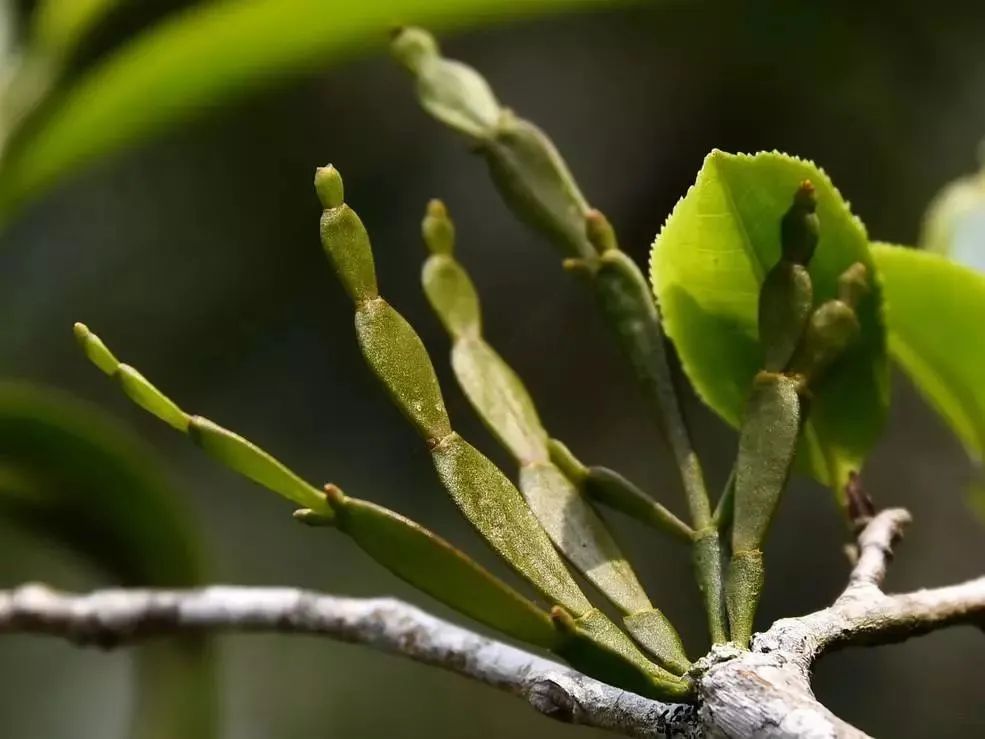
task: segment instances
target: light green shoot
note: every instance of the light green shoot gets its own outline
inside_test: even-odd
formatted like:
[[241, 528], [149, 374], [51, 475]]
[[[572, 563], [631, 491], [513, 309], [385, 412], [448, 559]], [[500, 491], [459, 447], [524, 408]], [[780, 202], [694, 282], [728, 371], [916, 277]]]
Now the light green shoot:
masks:
[[620, 512], [684, 542], [692, 542], [695, 531], [668, 509], [621, 474], [604, 466], [587, 466], [577, 459], [567, 446], [556, 439], [549, 439], [548, 447], [551, 460], [592, 500]]
[[[142, 407], [184, 433], [210, 456], [234, 471], [303, 507], [294, 514], [305, 523], [332, 526], [347, 534], [366, 552], [394, 574], [464, 614], [514, 637], [546, 648], [561, 649], [565, 641], [546, 613], [443, 539], [412, 521], [381, 506], [347, 496], [336, 486], [330, 485], [323, 491], [306, 482], [274, 457], [245, 438], [205, 418], [186, 414], [141, 375], [117, 361], [98, 337], [81, 324], [76, 324], [75, 333], [87, 356], [104, 372], [121, 379], [124, 391]], [[183, 428], [176, 427], [172, 420], [179, 416], [187, 420]], [[159, 406], [147, 399], [162, 399], [168, 401]]]
[[99, 337], [93, 333], [83, 324], [77, 323], [74, 328], [76, 337], [88, 358], [105, 373], [117, 380], [123, 390], [135, 403], [177, 430], [186, 434], [209, 455], [229, 468], [301, 506], [310, 509], [330, 520], [333, 514], [321, 491], [305, 482], [266, 452], [242, 437], [204, 418], [187, 414], [138, 372], [128, 365], [118, 362]]
[[[372, 273], [373, 257], [368, 235], [354, 212], [337, 197], [343, 190], [338, 171], [327, 166], [316, 173], [316, 186], [325, 209], [321, 219], [321, 239], [326, 252], [347, 292], [353, 298], [357, 336], [364, 358], [392, 398], [421, 435], [430, 451], [439, 479], [461, 511], [498, 554], [548, 598], [569, 613], [578, 629], [603, 647], [620, 654], [663, 690], [679, 690], [681, 679], [648, 661], [629, 639], [589, 602], [569, 573], [539, 521], [519, 491], [492, 462], [452, 430], [430, 358], [414, 328], [377, 292], [375, 280], [370, 284], [364, 276]], [[452, 330], [474, 331], [467, 297], [447, 309]], [[450, 248], [450, 230], [446, 228], [443, 235], [435, 238], [440, 248]]]
[[519, 489], [558, 551], [624, 613], [624, 624], [637, 641], [647, 648], [663, 665], [680, 674], [690, 666], [677, 632], [661, 612], [655, 609], [605, 524], [582, 494], [578, 485], [564, 474], [550, 458], [548, 439], [530, 395], [518, 376], [483, 338], [478, 295], [467, 273], [454, 256], [454, 227], [443, 204], [437, 200], [430, 202], [421, 230], [430, 253], [422, 272], [423, 287], [431, 305], [453, 339], [452, 365], [460, 385], [482, 420], [519, 463]]
[[[599, 212], [590, 207], [566, 163], [548, 137], [533, 124], [500, 107], [492, 125], [495, 97], [476, 70], [442, 57], [435, 39], [421, 29], [407, 28], [396, 35], [391, 48], [416, 79], [418, 98], [423, 108], [441, 122], [468, 138], [486, 161], [493, 180], [505, 202], [517, 216], [553, 243], [566, 258], [565, 264], [586, 275], [603, 314], [633, 370], [646, 399], [665, 431], [681, 475], [694, 528], [695, 563], [713, 642], [722, 642], [727, 639], [717, 527], [712, 525], [710, 503], [699, 460], [693, 448], [676, 393], [664, 347], [664, 335], [650, 288], [636, 264], [619, 250], [615, 231]], [[461, 123], [462, 113], [467, 112], [468, 124]]]
[[726, 581], [726, 596], [732, 640], [745, 647], [753, 632], [755, 615], [765, 579], [762, 549], [771, 523], [790, 474], [808, 404], [801, 402], [811, 386], [858, 335], [861, 328], [854, 308], [868, 289], [866, 266], [855, 262], [838, 278], [839, 296], [814, 308], [812, 282], [807, 268], [818, 244], [820, 228], [814, 188], [810, 181], [801, 182], [780, 225], [781, 256], [761, 285], [759, 300], [759, 328], [766, 368], [756, 376], [743, 414], [733, 480], [714, 519], [720, 524], [731, 513], [731, 556]]

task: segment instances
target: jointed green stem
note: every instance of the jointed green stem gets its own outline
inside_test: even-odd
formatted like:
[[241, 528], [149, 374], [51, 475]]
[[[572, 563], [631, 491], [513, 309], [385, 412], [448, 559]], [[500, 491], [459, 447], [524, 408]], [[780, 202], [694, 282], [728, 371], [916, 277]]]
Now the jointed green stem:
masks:
[[694, 530], [673, 513], [618, 472], [605, 467], [583, 465], [563, 443], [552, 438], [548, 443], [550, 456], [553, 462], [594, 501], [621, 512], [685, 542], [693, 542]]
[[370, 502], [349, 497], [333, 484], [318, 490], [250, 441], [204, 418], [188, 414], [131, 367], [120, 363], [104, 344], [82, 324], [76, 324], [76, 336], [90, 360], [119, 383], [126, 394], [147, 411], [191, 438], [204, 452], [231, 469], [304, 507], [294, 513], [296, 518], [311, 525], [333, 527], [349, 535], [366, 553], [399, 577], [468, 616], [519, 639], [554, 651], [579, 669], [639, 693], [667, 699], [687, 697], [690, 684], [647, 662], [617, 628], [595, 609], [577, 619], [558, 607], [549, 615], [444, 540], [409, 519]]
[[[413, 327], [380, 295], [376, 281], [373, 255], [368, 234], [357, 214], [345, 203], [341, 175], [331, 166], [317, 170], [315, 183], [324, 208], [321, 220], [321, 242], [344, 288], [353, 300], [357, 335], [364, 359], [396, 404], [426, 442], [441, 483], [469, 521], [498, 553], [552, 603], [557, 603], [571, 614], [573, 627], [604, 648], [616, 653], [661, 690], [687, 689], [681, 679], [646, 659], [631, 641], [598, 609], [593, 607], [572, 578], [539, 521], [519, 491], [494, 464], [453, 430], [429, 355]], [[448, 308], [448, 317], [455, 326], [462, 325], [474, 332], [478, 315], [473, 293], [452, 293], [463, 301]], [[439, 252], [449, 247], [450, 233], [438, 236]], [[491, 364], [485, 360], [476, 366], [480, 372]], [[558, 611], [554, 620], [563, 625], [564, 615]]]
[[695, 534], [694, 559], [699, 588], [704, 601], [711, 639], [716, 643], [727, 640], [722, 584], [721, 562], [717, 528], [712, 525], [710, 502], [699, 459], [693, 447], [668, 362], [665, 340], [657, 308], [648, 284], [636, 264], [618, 248], [611, 227], [600, 212], [592, 211], [587, 216], [587, 233], [600, 256], [584, 265], [591, 278], [599, 305], [632, 368], [645, 398], [661, 425], [679, 470]]
[[762, 551], [768, 529], [786, 484], [795, 453], [802, 420], [797, 381], [785, 375], [763, 371], [755, 379], [753, 389], [747, 402], [740, 433], [734, 488], [731, 558], [728, 573], [726, 591], [732, 639], [744, 647], [752, 634], [754, 617], [764, 582]]
[[734, 510], [735, 474], [735, 467], [733, 466], [714, 511], [712, 518], [713, 524], [718, 528], [720, 532], [725, 530], [731, 525]]
[[699, 462], [684, 421], [666, 357], [660, 321], [649, 286], [637, 266], [618, 249], [613, 229], [597, 211], [591, 210], [563, 159], [547, 136], [532, 124], [501, 108], [489, 85], [472, 67], [442, 57], [434, 38], [419, 28], [404, 29], [393, 39], [393, 52], [416, 78], [418, 96], [423, 107], [439, 121], [469, 138], [486, 160], [494, 181], [508, 205], [523, 220], [551, 240], [569, 258], [568, 264], [583, 268], [589, 276], [601, 308], [633, 368], [648, 401], [661, 420], [682, 478], [694, 529], [700, 532], [696, 539], [695, 563], [713, 640], [718, 643], [726, 638], [717, 529], [712, 526], [710, 503]]
[[768, 273], [760, 289], [758, 322], [765, 369], [757, 374], [743, 413], [731, 500], [726, 491], [715, 517], [720, 527], [731, 509], [731, 557], [725, 586], [732, 640], [742, 646], [748, 644], [753, 630], [755, 614], [765, 578], [762, 547], [789, 476], [808, 405], [803, 401], [808, 388], [858, 335], [860, 328], [854, 305], [868, 288], [866, 269], [860, 262], [850, 266], [839, 278], [839, 297], [814, 307], [813, 284], [807, 268], [817, 246], [820, 232], [815, 189], [807, 180], [796, 189], [792, 203], [781, 221], [781, 257]]
[[421, 229], [431, 254], [423, 266], [422, 281], [426, 296], [452, 338], [452, 366], [460, 385], [480, 417], [519, 464], [519, 488], [556, 548], [623, 613], [623, 623], [634, 638], [671, 671], [681, 674], [691, 666], [675, 629], [661, 612], [655, 609], [607, 527], [582, 493], [582, 486], [566, 475], [550, 457], [548, 437], [534, 404], [521, 379], [483, 338], [479, 297], [465, 269], [454, 257], [454, 227], [441, 201], [431, 201]]

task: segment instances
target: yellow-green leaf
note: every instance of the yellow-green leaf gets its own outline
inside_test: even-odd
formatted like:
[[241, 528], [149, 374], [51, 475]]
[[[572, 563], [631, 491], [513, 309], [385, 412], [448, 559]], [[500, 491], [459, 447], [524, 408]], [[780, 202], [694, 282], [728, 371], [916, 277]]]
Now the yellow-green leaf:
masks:
[[[71, 552], [99, 570], [102, 575], [130, 587], [194, 587], [205, 583], [200, 534], [152, 453], [133, 436], [97, 409], [52, 388], [0, 381], [0, 517]], [[137, 702], [129, 736], [150, 739], [178, 736], [202, 738], [214, 735], [216, 720], [213, 664], [208, 644], [198, 636], [182, 637], [141, 649], [137, 666]]]
[[35, 50], [49, 57], [63, 58], [69, 55], [95, 26], [119, 4], [121, 0], [43, 0], [36, 5], [31, 21], [32, 44], [36, 46]]
[[[838, 275], [855, 262], [862, 262], [874, 276], [875, 270], [865, 229], [823, 171], [812, 163], [775, 152], [736, 156], [715, 150], [706, 158], [694, 185], [676, 207], [655, 242], [651, 259], [651, 278], [668, 334], [673, 339], [689, 379], [705, 402], [733, 426], [737, 426], [755, 374], [763, 365], [764, 358], [757, 334], [757, 304], [761, 281], [780, 256], [780, 221], [801, 181], [810, 180], [816, 188], [821, 232], [819, 245], [809, 267], [816, 304], [837, 296]], [[888, 372], [878, 279], [873, 279], [873, 290], [857, 306], [862, 334], [813, 389], [810, 417], [805, 429], [804, 460], [816, 479], [840, 490], [850, 471], [858, 468], [883, 427], [888, 405]]]
[[985, 285], [985, 275], [955, 263], [937, 254], [884, 244], [875, 244], [872, 251], [883, 279], [890, 353], [906, 372], [917, 388], [951, 428], [974, 458], [985, 459]]
[[573, 579], [554, 549], [547, 535], [519, 491], [491, 461], [457, 434], [453, 432], [431, 451], [440, 481], [469, 520], [495, 550], [516, 570], [530, 581], [548, 600], [568, 608], [577, 618], [593, 607]]
[[[601, 4], [598, 0], [373, 0], [369, 2], [328, 2], [324, 0], [215, 0], [196, 4], [165, 19], [93, 67], [73, 85], [53, 98], [42, 116], [30, 117], [14, 137], [17, 142], [4, 163], [0, 199], [0, 216], [7, 215], [16, 205], [38, 194], [90, 161], [138, 142], [190, 118], [214, 110], [239, 95], [270, 86], [291, 74], [308, 72], [385, 43], [389, 28], [397, 22], [420, 22], [438, 28]], [[78, 33], [80, 20], [56, 24], [49, 18], [39, 29], [49, 45]], [[88, 0], [87, 5], [106, 5], [106, 1]], [[79, 14], [82, 21], [97, 14], [88, 12]]]

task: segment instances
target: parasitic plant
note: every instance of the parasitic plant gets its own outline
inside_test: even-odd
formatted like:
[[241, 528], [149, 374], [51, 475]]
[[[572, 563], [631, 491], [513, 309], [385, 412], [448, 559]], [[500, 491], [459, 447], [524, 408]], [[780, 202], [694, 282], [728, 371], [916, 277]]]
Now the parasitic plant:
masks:
[[[323, 209], [320, 225], [321, 244], [354, 309], [357, 344], [370, 370], [425, 444], [439, 482], [477, 532], [538, 594], [532, 601], [427, 528], [379, 505], [350, 496], [335, 485], [314, 487], [256, 445], [210, 421], [187, 413], [109, 350], [83, 323], [74, 330], [87, 356], [139, 405], [182, 433], [222, 464], [292, 501], [300, 522], [338, 529], [396, 575], [463, 614], [518, 640], [552, 651], [586, 674], [650, 697], [688, 701], [696, 698], [691, 662], [673, 625], [648, 596], [597, 507], [617, 509], [690, 548], [711, 644], [748, 645], [764, 580], [762, 545], [795, 462], [840, 493], [857, 472], [885, 411], [885, 350], [876, 277], [864, 231], [823, 173], [812, 164], [774, 153], [746, 157], [714, 152], [654, 243], [650, 282], [620, 246], [615, 229], [603, 214], [590, 206], [560, 154], [543, 131], [501, 106], [490, 86], [475, 69], [443, 57], [433, 37], [418, 28], [403, 28], [392, 37], [392, 52], [414, 77], [421, 105], [432, 116], [467, 139], [484, 160], [507, 206], [560, 251], [565, 269], [581, 275], [635, 377], [645, 403], [661, 426], [679, 471], [688, 516], [684, 519], [612, 469], [584, 464], [543, 425], [525, 384], [485, 338], [477, 289], [456, 254], [455, 227], [442, 201], [430, 202], [421, 227], [427, 254], [422, 273], [423, 291], [450, 338], [453, 373], [472, 406], [515, 462], [516, 470], [501, 470], [453, 429], [429, 354], [414, 328], [380, 293], [369, 234], [345, 198], [342, 176], [332, 165], [316, 170], [315, 187]], [[710, 496], [676, 390], [665, 331], [675, 343], [685, 370], [703, 400], [739, 429], [738, 453], [729, 482], [716, 502]], [[871, 422], [844, 432], [846, 407], [874, 408]], [[727, 297], [714, 289], [718, 269], [735, 274], [739, 287]], [[571, 573], [577, 572], [604, 597], [605, 612], [580, 587]], [[713, 360], [705, 346], [721, 336], [720, 357]]]

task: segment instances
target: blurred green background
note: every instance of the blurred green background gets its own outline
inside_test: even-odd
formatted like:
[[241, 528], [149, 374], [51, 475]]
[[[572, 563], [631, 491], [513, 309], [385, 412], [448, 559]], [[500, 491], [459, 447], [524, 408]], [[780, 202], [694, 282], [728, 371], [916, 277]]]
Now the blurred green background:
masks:
[[[460, 254], [484, 297], [488, 338], [527, 381], [548, 426], [584, 459], [617, 467], [680, 512], [684, 507], [672, 465], [587, 294], [559, 269], [554, 253], [511, 218], [488, 182], [484, 166], [457, 140], [418, 110], [405, 74], [387, 56], [381, 39], [340, 63], [287, 78], [229, 104], [208, 106], [190, 121], [122, 154], [102, 159], [20, 211], [0, 237], [0, 375], [44, 382], [95, 402], [133, 429], [156, 450], [203, 536], [211, 581], [294, 585], [359, 596], [391, 594], [449, 614], [386, 573], [336, 533], [297, 526], [284, 502], [211, 463], [185, 440], [137, 410], [80, 356], [70, 334], [72, 321], [83, 320], [182, 405], [251, 437], [313, 481], [331, 481], [422, 521], [502, 572], [442, 493], [423, 448], [363, 367], [353, 336], [350, 306], [319, 251], [319, 207], [311, 185], [314, 166], [331, 161], [346, 175], [347, 194], [373, 235], [382, 288], [432, 348], [454, 424], [495, 459], [511, 467], [472, 414], [442, 360], [449, 344], [419, 291], [419, 220], [428, 197], [443, 196], [458, 224]], [[627, 3], [443, 33], [445, 51], [482, 69], [506, 104], [542, 125], [562, 150], [590, 200], [618, 224], [624, 248], [643, 263], [654, 235], [712, 147], [741, 152], [776, 148], [813, 159], [826, 169], [877, 239], [914, 244], [924, 206], [945, 182], [974, 169], [975, 147], [985, 129], [985, 12], [973, 4]], [[527, 736], [593, 735], [543, 719], [517, 700], [441, 672], [360, 648], [307, 637], [230, 636], [218, 639], [224, 737]], [[906, 505], [917, 519], [890, 574], [890, 588], [902, 590], [957, 581], [980, 573], [985, 562], [985, 528], [970, 513], [963, 493], [972, 471], [957, 442], [898, 374], [890, 425], [863, 476], [878, 505]], [[953, 629], [898, 646], [833, 654], [818, 665], [815, 691], [835, 712], [879, 737], [973, 736], [985, 733], [984, 639], [972, 629]], [[41, 638], [0, 639], [0, 737], [125, 737], [132, 701], [131, 650], [104, 654]], [[770, 574], [759, 623], [824, 606], [845, 580], [844, 533], [829, 492], [799, 477], [785, 499], [767, 551]], [[693, 655], [704, 649], [702, 617], [685, 550], [622, 518], [610, 518], [654, 600], [678, 625]], [[0, 587], [35, 579], [78, 590], [109, 583], [63, 549], [0, 520]], [[151, 0], [123, 5], [73, 58], [70, 74], [79, 74], [154, 22], [194, 3]], [[723, 483], [734, 451], [735, 434], [690, 398], [687, 406], [714, 487]]]

